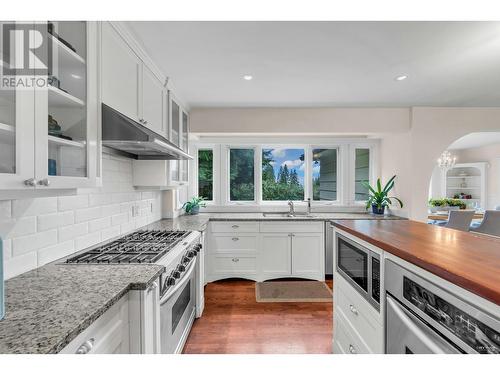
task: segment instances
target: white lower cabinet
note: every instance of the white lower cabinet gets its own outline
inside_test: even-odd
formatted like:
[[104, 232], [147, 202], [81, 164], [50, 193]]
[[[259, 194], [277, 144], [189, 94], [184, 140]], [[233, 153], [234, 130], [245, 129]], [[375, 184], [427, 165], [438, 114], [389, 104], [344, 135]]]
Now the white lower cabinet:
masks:
[[271, 222], [227, 221], [227, 222], [210, 222], [210, 244], [207, 254], [209, 258], [206, 276], [208, 281], [213, 281], [225, 278], [234, 277], [246, 278], [258, 281], [287, 277], [297, 277], [316, 280], [324, 280], [324, 238], [322, 222], [297, 222], [275, 221]]
[[160, 343], [159, 326], [160, 322], [159, 289], [158, 279], [146, 290], [132, 290], [118, 301], [93, 323], [60, 351], [60, 354], [113, 354], [118, 353], [125, 354], [134, 353], [153, 354], [160, 353]]
[[269, 279], [281, 277], [289, 277], [291, 274], [291, 235], [288, 233], [263, 233], [261, 236], [261, 255], [260, 253], [262, 275], [264, 279]]
[[130, 353], [129, 315], [129, 296], [125, 295], [100, 317], [59, 352], [62, 354], [101, 354]]

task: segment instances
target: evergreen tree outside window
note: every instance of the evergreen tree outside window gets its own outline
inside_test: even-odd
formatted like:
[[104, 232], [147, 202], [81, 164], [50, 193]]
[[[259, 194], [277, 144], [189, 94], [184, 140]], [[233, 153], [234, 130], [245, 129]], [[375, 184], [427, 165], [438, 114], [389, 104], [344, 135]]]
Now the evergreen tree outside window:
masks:
[[230, 201], [255, 201], [254, 169], [254, 149], [229, 149], [229, 189]]
[[305, 165], [304, 160], [304, 149], [272, 148], [262, 149], [262, 197], [263, 201], [275, 201], [304, 200], [304, 169]]
[[198, 150], [198, 196], [206, 199], [204, 200], [213, 201], [213, 150], [210, 149]]

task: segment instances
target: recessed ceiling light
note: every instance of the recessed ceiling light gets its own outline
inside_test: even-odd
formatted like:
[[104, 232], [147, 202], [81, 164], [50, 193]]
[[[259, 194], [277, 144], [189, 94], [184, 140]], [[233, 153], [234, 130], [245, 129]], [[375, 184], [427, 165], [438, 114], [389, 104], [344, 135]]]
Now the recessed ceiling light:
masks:
[[253, 79], [253, 76], [251, 75], [244, 75], [243, 78], [244, 80], [249, 81]]
[[402, 81], [408, 78], [408, 75], [403, 75], [405, 74], [397, 76], [395, 78], [396, 81]]
[[81, 79], [81, 76], [76, 74], [71, 74], [72, 77], [76, 79]]

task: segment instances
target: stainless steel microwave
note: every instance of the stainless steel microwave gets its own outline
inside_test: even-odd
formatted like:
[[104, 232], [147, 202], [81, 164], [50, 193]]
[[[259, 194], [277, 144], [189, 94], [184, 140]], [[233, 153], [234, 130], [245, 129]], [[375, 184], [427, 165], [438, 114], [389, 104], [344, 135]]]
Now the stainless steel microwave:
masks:
[[350, 284], [373, 306], [380, 312], [380, 273], [381, 268], [380, 263], [380, 255], [368, 249], [346, 237], [340, 234], [336, 233], [336, 253], [335, 262], [337, 272]]

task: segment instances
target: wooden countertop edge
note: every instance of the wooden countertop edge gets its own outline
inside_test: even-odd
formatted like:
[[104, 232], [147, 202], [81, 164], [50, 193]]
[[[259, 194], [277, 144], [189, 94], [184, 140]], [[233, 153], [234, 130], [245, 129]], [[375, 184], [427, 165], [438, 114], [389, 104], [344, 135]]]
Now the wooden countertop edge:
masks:
[[424, 260], [388, 244], [374, 239], [362, 233], [345, 226], [340, 223], [333, 221], [332, 224], [340, 229], [365, 241], [406, 261], [424, 269], [425, 270], [452, 283], [469, 291], [500, 306], [500, 290], [494, 290], [471, 280], [455, 274], [446, 269]]

